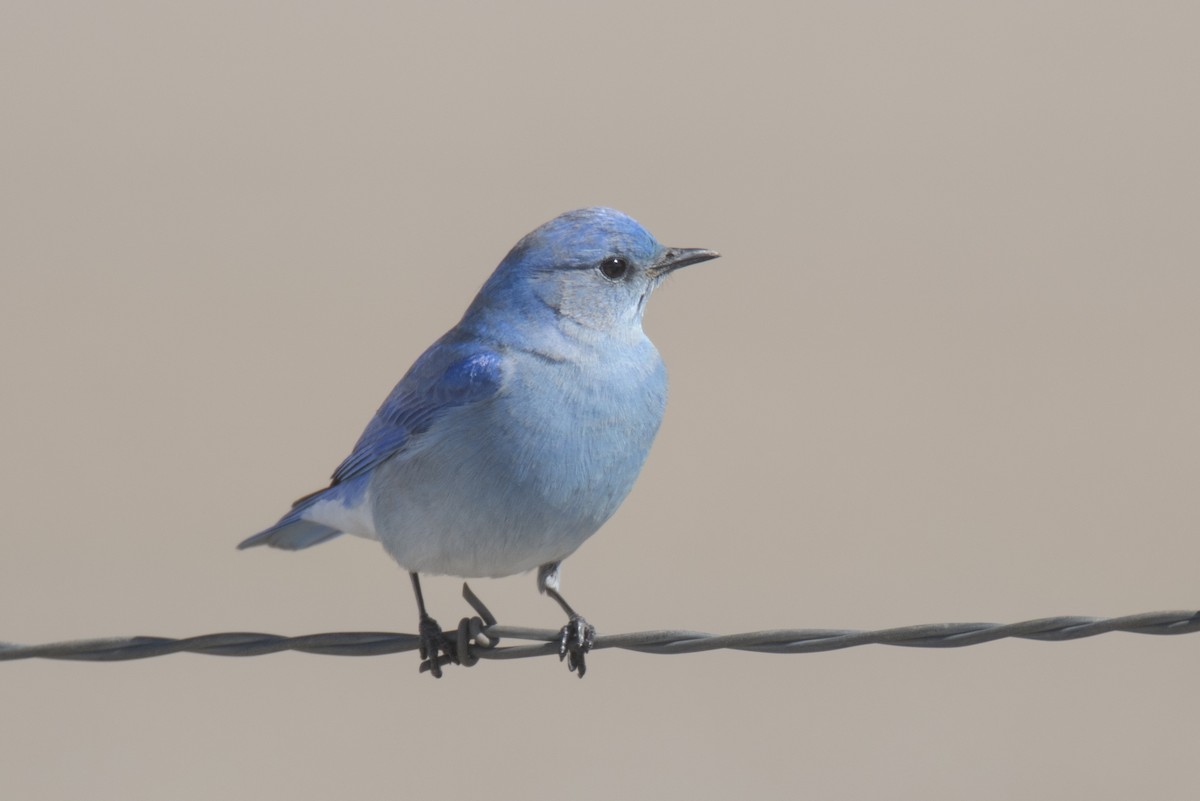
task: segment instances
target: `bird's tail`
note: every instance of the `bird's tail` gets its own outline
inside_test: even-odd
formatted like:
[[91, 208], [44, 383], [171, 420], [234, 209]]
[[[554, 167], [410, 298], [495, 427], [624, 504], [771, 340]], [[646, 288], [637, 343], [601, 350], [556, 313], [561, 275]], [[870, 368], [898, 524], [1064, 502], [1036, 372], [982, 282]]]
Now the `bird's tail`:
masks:
[[241, 549], [262, 545], [289, 550], [298, 550], [310, 547], [333, 538], [343, 533], [338, 529], [291, 515], [287, 515], [275, 525], [244, 540], [237, 547]]
[[272, 526], [242, 541], [237, 547], [241, 549], [262, 545], [289, 550], [301, 550], [341, 535], [345, 530], [336, 526], [314, 521], [305, 517], [310, 508], [327, 501], [348, 508], [362, 502], [369, 478], [369, 473], [335, 484], [304, 496], [294, 502], [290, 511]]

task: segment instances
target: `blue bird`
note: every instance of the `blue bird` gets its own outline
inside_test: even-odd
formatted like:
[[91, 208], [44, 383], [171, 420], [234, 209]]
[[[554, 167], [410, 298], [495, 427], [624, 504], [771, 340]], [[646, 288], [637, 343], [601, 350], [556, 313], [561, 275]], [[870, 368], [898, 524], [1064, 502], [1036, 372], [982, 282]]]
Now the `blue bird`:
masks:
[[329, 487], [299, 499], [276, 524], [240, 543], [239, 548], [265, 545], [294, 551], [349, 533], [377, 541], [410, 575], [418, 607], [423, 667], [437, 677], [456, 652], [424, 605], [418, 574], [500, 578], [538, 568], [538, 590], [553, 597], [569, 618], [561, 633], [560, 655], [581, 678], [595, 631], [559, 594], [559, 568], [564, 561], [614, 513], [634, 484], [661, 423], [667, 395], [667, 375], [658, 351], [642, 331], [642, 319], [648, 297], [671, 271], [719, 256], [712, 250], [662, 247], [637, 221], [614, 209], [594, 207], [564, 213], [520, 239], [486, 282], [460, 321], [420, 356], [382, 404], [349, 455], [335, 471]]

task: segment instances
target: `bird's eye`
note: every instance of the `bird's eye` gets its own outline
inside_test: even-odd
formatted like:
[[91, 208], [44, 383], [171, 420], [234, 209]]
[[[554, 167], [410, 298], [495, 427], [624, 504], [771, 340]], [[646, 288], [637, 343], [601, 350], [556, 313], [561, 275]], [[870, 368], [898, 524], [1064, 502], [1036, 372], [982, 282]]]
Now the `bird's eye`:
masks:
[[605, 259], [600, 265], [600, 270], [605, 277], [611, 280], [618, 280], [624, 277], [628, 271], [628, 264], [626, 260], [620, 257], [613, 256]]

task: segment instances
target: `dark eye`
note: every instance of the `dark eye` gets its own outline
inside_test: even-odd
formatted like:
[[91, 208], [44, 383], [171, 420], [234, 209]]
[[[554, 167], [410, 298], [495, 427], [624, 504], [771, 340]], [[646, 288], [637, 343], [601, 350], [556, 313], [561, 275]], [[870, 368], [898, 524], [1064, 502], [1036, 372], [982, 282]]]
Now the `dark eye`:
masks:
[[628, 271], [628, 264], [626, 260], [620, 257], [613, 256], [605, 259], [600, 265], [600, 269], [604, 276], [611, 280], [618, 280], [624, 277]]

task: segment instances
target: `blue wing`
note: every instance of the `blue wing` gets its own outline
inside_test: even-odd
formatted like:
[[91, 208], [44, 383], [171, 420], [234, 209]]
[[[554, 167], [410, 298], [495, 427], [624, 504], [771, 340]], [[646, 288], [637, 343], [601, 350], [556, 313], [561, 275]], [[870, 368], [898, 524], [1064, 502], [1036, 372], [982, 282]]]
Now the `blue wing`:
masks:
[[500, 354], [477, 347], [435, 347], [418, 360], [386, 399], [364, 431], [351, 453], [334, 472], [332, 480], [334, 486], [367, 472], [404, 449], [412, 439], [429, 429], [433, 422], [450, 409], [487, 400], [499, 391], [502, 379], [502, 363]]
[[330, 486], [296, 500], [291, 511], [274, 525], [240, 543], [239, 549], [264, 544], [287, 549], [302, 549], [342, 534], [338, 529], [303, 519], [304, 510], [318, 501], [332, 499], [351, 504], [364, 491], [368, 473], [378, 465], [401, 452], [449, 410], [489, 399], [500, 391], [503, 375], [502, 356], [475, 344], [447, 342], [443, 340], [432, 347], [421, 356], [388, 396], [360, 437], [352, 452], [334, 472]]

